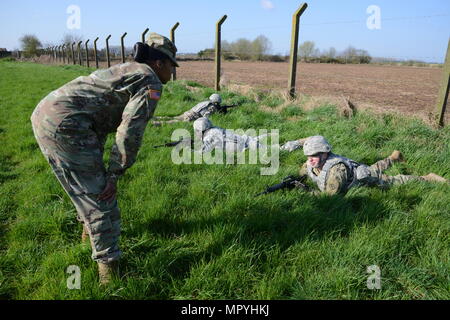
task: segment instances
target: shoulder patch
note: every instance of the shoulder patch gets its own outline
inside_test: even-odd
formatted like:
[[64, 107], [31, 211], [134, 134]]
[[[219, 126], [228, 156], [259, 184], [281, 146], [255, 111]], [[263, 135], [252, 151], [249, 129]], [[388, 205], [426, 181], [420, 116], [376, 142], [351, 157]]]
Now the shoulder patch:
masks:
[[159, 100], [161, 97], [161, 91], [152, 89], [149, 89], [148, 92], [149, 99], [154, 100]]

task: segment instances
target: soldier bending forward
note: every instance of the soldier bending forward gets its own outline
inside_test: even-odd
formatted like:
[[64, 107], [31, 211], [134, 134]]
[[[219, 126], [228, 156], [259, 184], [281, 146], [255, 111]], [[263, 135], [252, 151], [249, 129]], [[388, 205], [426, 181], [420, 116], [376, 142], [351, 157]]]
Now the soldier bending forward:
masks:
[[[83, 225], [83, 238], [90, 238], [92, 250], [92, 258], [98, 263], [100, 283], [110, 282], [112, 274], [118, 272], [118, 260], [121, 254], [118, 243], [120, 232], [120, 214], [116, 197], [116, 188], [117, 180], [135, 161], [147, 123], [152, 116], [161, 96], [162, 86], [170, 80], [172, 68], [178, 65], [175, 59], [176, 48], [170, 40], [153, 32], [145, 44], [140, 43], [136, 44], [135, 62], [120, 64], [104, 70], [99, 70], [88, 76], [77, 78], [51, 93], [38, 104], [31, 118], [34, 133], [41, 150], [59, 181], [71, 199], [76, 208], [78, 219]], [[116, 132], [108, 169], [105, 168], [102, 158], [104, 145], [107, 135]]]

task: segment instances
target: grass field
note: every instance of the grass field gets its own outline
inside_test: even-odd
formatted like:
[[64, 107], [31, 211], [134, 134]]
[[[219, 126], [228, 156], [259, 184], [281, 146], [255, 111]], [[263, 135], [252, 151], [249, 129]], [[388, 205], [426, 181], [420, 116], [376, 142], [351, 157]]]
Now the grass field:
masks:
[[[84, 68], [73, 66], [50, 66], [2, 61], [0, 65], [0, 256], [0, 299], [450, 299], [450, 185], [413, 182], [384, 191], [373, 188], [354, 189], [344, 197], [314, 196], [297, 191], [275, 193], [257, 198], [252, 196], [287, 175], [296, 173], [305, 158], [301, 151], [280, 155], [281, 170], [275, 176], [260, 176], [260, 165], [176, 165], [171, 162], [171, 149], [154, 149], [150, 146], [169, 141], [174, 128], [192, 129], [189, 123], [158, 127], [148, 126], [137, 162], [120, 181], [118, 197], [122, 215], [121, 247], [124, 253], [121, 263], [122, 278], [105, 289], [98, 286], [97, 266], [91, 259], [89, 246], [80, 242], [81, 226], [76, 221], [74, 208], [54, 176], [34, 140], [29, 119], [36, 104], [51, 91], [76, 77], [91, 72]], [[226, 115], [213, 115], [212, 122], [224, 128], [279, 129], [281, 142], [320, 133], [328, 138], [336, 153], [370, 164], [398, 149], [404, 152], [408, 162], [396, 165], [387, 172], [423, 175], [433, 171], [450, 179], [450, 127], [435, 131], [417, 120], [361, 112], [349, 119], [340, 116], [334, 105], [322, 105], [307, 111], [295, 102], [288, 104], [276, 95], [263, 96], [258, 104], [252, 98], [224, 91], [224, 102], [238, 102], [243, 104]], [[213, 93], [212, 89], [191, 82], [181, 81], [167, 84], [155, 115], [174, 115], [190, 108]], [[81, 290], [69, 290], [66, 285], [68, 265], [80, 266], [81, 274]], [[366, 270], [369, 265], [378, 265], [381, 271], [381, 290], [369, 290], [366, 283], [369, 276]], [[261, 103], [273, 109], [285, 103], [281, 111], [276, 113], [258, 108]]]

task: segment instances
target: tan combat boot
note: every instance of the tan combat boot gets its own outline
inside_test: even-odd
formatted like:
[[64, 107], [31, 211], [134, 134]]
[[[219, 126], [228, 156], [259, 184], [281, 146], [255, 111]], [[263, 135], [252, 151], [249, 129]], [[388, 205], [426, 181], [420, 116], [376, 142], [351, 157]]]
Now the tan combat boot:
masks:
[[404, 162], [404, 158], [403, 154], [399, 151], [398, 150], [394, 150], [390, 156], [389, 155], [389, 159], [393, 162]]
[[438, 175], [433, 173], [429, 173], [429, 174], [425, 176], [420, 176], [425, 180], [431, 182], [442, 182], [446, 183], [450, 182], [446, 179]]
[[83, 223], [83, 229], [81, 237], [81, 240], [83, 243], [89, 240], [90, 239], [88, 231], [85, 225]]
[[106, 285], [110, 283], [113, 277], [118, 276], [119, 272], [119, 261], [117, 260], [107, 263], [98, 262], [99, 280], [100, 284], [102, 285]]

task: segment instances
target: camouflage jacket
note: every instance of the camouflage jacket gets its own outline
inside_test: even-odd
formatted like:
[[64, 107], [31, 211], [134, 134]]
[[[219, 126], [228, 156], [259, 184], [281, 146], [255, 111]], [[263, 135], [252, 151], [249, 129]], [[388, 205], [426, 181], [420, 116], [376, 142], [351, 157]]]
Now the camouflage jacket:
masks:
[[190, 120], [188, 121], [193, 121], [201, 117], [208, 117], [214, 113], [218, 111], [218, 109], [211, 101], [207, 100], [199, 103], [189, 110], [184, 113], [183, 116]]
[[[75, 139], [90, 130], [94, 131], [103, 147], [108, 133], [116, 132], [115, 142], [112, 148], [107, 172], [108, 178], [115, 179], [134, 163], [141, 144], [144, 131], [149, 120], [153, 115], [162, 91], [162, 84], [153, 70], [147, 65], [134, 62], [112, 66], [113, 67], [96, 71], [88, 76], [81, 76], [52, 92], [40, 102], [33, 114], [32, 121], [39, 123], [40, 130], [51, 136], [63, 135]], [[82, 162], [82, 158], [75, 161]]]
[[[323, 190], [320, 190], [330, 195], [341, 194], [345, 194], [348, 190], [349, 183], [348, 170], [344, 163], [338, 163], [330, 168], [325, 181]], [[308, 176], [308, 168], [307, 163], [304, 163], [300, 170], [300, 176]], [[319, 176], [322, 170], [318, 169], [312, 169], [313, 173], [317, 176]], [[315, 194], [319, 194], [321, 192], [312, 192]]]
[[233, 130], [229, 130], [217, 127], [212, 127], [204, 132], [202, 138], [202, 153], [210, 152], [215, 149], [221, 149], [225, 151], [234, 152], [242, 152], [248, 149], [256, 149], [262, 146], [262, 143], [258, 141], [264, 137], [262, 136], [255, 137], [244, 134], [242, 135], [236, 134]]

